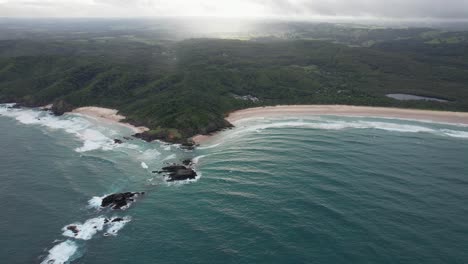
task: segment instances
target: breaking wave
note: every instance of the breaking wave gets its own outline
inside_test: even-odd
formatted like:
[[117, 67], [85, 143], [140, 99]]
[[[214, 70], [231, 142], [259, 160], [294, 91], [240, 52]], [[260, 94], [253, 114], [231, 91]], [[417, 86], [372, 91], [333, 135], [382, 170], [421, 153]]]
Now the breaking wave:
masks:
[[107, 195], [103, 195], [105, 196], [95, 196], [91, 198], [88, 202], [88, 208], [91, 208], [99, 210], [103, 207], [101, 207], [102, 201]]
[[192, 159], [192, 163], [196, 165], [199, 163], [200, 159], [201, 159], [207, 156], [208, 155], [202, 155], [198, 156]]
[[79, 247], [76, 241], [82, 240], [86, 241], [91, 239], [98, 233], [102, 231], [106, 228], [106, 232], [102, 236], [117, 236], [118, 232], [129, 222], [131, 221], [131, 217], [127, 216], [123, 217], [118, 217], [114, 216], [111, 218], [107, 218], [103, 216], [89, 219], [82, 223], [73, 223], [62, 228], [63, 236], [72, 238], [53, 246], [48, 252], [49, 253], [40, 264], [62, 264], [67, 263], [79, 257], [78, 252]]
[[5, 116], [15, 118], [19, 123], [30, 125], [38, 125], [50, 129], [64, 131], [75, 136], [83, 142], [82, 146], [75, 149], [78, 152], [85, 152], [95, 150], [112, 150], [115, 146], [113, 140], [108, 136], [116, 135], [120, 132], [110, 128], [98, 126], [89, 119], [80, 115], [68, 114], [61, 117], [53, 116], [50, 112], [33, 109], [15, 108], [10, 108], [11, 104], [4, 105], [0, 105], [0, 116]]
[[61, 233], [65, 236], [83, 240], [89, 240], [98, 232], [103, 230], [105, 224], [106, 218], [104, 217], [96, 217], [98, 218], [93, 218], [86, 221], [82, 224], [80, 223], [75, 223], [68, 225], [63, 228], [62, 229], [63, 233]]
[[70, 240], [67, 240], [63, 242], [56, 245], [51, 249], [47, 252], [49, 253], [47, 257], [40, 263], [43, 264], [62, 264], [67, 263], [72, 260], [73, 260], [73, 258], [76, 254], [78, 250], [78, 246], [75, 242]]
[[299, 120], [301, 121], [286, 121], [262, 119], [256, 122], [248, 124], [241, 122], [239, 126], [239, 129], [227, 132], [227, 137], [237, 136], [242, 134], [255, 132], [260, 133], [265, 130], [273, 128], [299, 128], [314, 129], [333, 130], [356, 129], [374, 129], [392, 132], [409, 133], [428, 133], [459, 138], [468, 138], [468, 132], [466, 131], [450, 130], [430, 127], [417, 124], [405, 124], [390, 122], [390, 119], [386, 119], [389, 121], [363, 121], [359, 120], [355, 121], [333, 120], [319, 120], [315, 119], [307, 121]]
[[448, 136], [458, 138], [468, 138], [468, 132], [466, 131], [458, 131], [445, 129], [441, 131]]
[[131, 218], [128, 216], [122, 218], [118, 217], [113, 217], [109, 219], [103, 216], [100, 216], [95, 218], [89, 219], [82, 224], [80, 223], [74, 223], [66, 226], [62, 228], [63, 233], [61, 234], [64, 236], [82, 240], [90, 240], [95, 235], [99, 232], [103, 231], [105, 227], [107, 227], [106, 232], [104, 235], [105, 236], [111, 235], [116, 236], [119, 231], [129, 222], [131, 221]]
[[214, 144], [209, 146], [198, 147], [198, 149], [202, 150], [205, 149], [209, 149], [218, 147], [221, 143], [216, 143], [218, 144]]
[[163, 162], [166, 161], [174, 159], [176, 159], [176, 155], [174, 154], [172, 154], [168, 156], [162, 160]]
[[116, 221], [114, 220], [118, 218], [116, 217], [112, 218], [108, 224], [108, 228], [107, 229], [105, 234], [104, 232], [104, 236], [116, 236], [121, 229], [129, 222], [131, 221], [131, 217], [130, 217], [126, 216], [128, 217], [123, 217], [120, 221]]

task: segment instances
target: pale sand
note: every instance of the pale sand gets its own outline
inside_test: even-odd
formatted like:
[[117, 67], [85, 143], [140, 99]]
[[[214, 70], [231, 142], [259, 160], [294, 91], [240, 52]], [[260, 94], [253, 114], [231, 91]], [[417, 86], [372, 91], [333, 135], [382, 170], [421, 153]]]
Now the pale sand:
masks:
[[95, 118], [107, 122], [116, 123], [130, 128], [136, 133], [141, 133], [150, 130], [146, 127], [137, 127], [130, 124], [121, 122], [121, 121], [125, 119], [125, 116], [119, 115], [118, 110], [114, 109], [110, 109], [106, 108], [89, 106], [90, 107], [84, 107], [78, 108], [73, 110], [72, 113], [76, 113]]
[[[311, 115], [315, 116], [326, 115], [360, 117], [374, 117], [393, 118], [433, 122], [455, 124], [461, 124], [468, 125], [468, 112], [452, 112], [408, 109], [377, 107], [351, 106], [344, 105], [285, 105], [278, 106], [251, 108], [233, 112], [225, 119], [234, 125], [243, 119], [265, 117], [282, 117], [305, 116]], [[200, 144], [208, 140], [212, 136], [198, 135], [192, 138], [196, 144]]]

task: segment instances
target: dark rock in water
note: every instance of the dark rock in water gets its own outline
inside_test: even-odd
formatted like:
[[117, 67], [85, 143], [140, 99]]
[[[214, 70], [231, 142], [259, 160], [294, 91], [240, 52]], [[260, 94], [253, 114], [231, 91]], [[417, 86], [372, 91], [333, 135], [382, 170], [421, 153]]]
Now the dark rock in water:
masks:
[[144, 192], [127, 192], [123, 193], [118, 193], [107, 196], [103, 199], [101, 203], [101, 207], [106, 207], [111, 206], [113, 210], [114, 209], [120, 209], [127, 206], [129, 204], [135, 200], [132, 199], [144, 194]]
[[114, 139], [114, 143], [117, 144], [121, 144], [124, 142], [122, 140], [118, 139]]
[[74, 108], [73, 106], [63, 100], [59, 100], [55, 102], [54, 102], [51, 109], [52, 113], [56, 116], [60, 116], [67, 112], [69, 112], [73, 110]]
[[195, 171], [191, 168], [181, 165], [170, 165], [172, 166], [163, 167], [161, 171], [157, 173], [168, 173], [168, 177], [167, 181], [169, 182], [176, 181], [180, 181], [190, 179], [195, 179], [197, 175]]
[[124, 219], [119, 217], [112, 219], [111, 223], [112, 222], [117, 222], [124, 221]]
[[67, 226], [67, 230], [69, 230], [73, 232], [75, 234], [77, 234], [79, 231], [76, 225], [69, 225], [71, 226]]
[[155, 140], [162, 139], [162, 138], [157, 135], [152, 134], [148, 132], [145, 132], [141, 133], [137, 133], [132, 136], [138, 138], [147, 142], [151, 142]]
[[190, 166], [192, 164], [192, 160], [190, 159], [186, 159], [181, 162], [186, 166]]
[[186, 169], [187, 167], [183, 165], [170, 165], [172, 166], [167, 166], [162, 168], [162, 171], [165, 172], [174, 172], [178, 170]]
[[191, 142], [185, 142], [181, 144], [181, 149], [188, 150], [194, 150], [197, 145], [195, 143]]
[[190, 179], [195, 179], [197, 175], [195, 171], [193, 169], [189, 168], [187, 169], [183, 169], [175, 171], [177, 172], [171, 173], [169, 175], [169, 179], [167, 180], [168, 182], [185, 180]]

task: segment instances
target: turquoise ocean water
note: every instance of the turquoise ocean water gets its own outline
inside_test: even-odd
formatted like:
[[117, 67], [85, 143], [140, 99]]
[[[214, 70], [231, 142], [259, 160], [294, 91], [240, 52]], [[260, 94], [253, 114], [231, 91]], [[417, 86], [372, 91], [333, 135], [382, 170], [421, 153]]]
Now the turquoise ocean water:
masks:
[[[9, 109], [0, 105], [0, 263], [7, 263], [67, 263], [426, 263], [468, 263], [468, 127], [388, 119], [335, 117], [320, 117], [270, 118], [242, 121], [235, 129], [223, 132], [192, 153], [169, 145], [130, 140], [121, 145], [112, 144], [113, 139], [133, 134], [127, 127], [99, 122], [79, 115], [51, 116], [44, 111]], [[191, 182], [168, 184], [150, 170], [158, 170], [167, 162], [177, 162], [185, 158], [195, 158], [199, 178]], [[123, 191], [145, 191], [146, 195], [140, 198], [126, 211], [99, 210], [95, 205], [103, 195]], [[96, 219], [115, 216], [126, 217], [127, 222], [95, 228]], [[83, 231], [80, 239], [67, 237], [62, 228], [75, 222]]]

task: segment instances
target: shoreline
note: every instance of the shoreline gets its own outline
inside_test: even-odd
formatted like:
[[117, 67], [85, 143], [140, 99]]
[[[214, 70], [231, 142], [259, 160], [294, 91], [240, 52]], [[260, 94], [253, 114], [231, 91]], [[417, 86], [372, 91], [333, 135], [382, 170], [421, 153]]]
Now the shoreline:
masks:
[[[229, 114], [225, 119], [234, 125], [243, 120], [251, 118], [274, 117], [288, 117], [311, 116], [334, 116], [365, 117], [390, 118], [450, 124], [459, 124], [468, 125], [468, 112], [455, 112], [411, 109], [383, 107], [356, 106], [341, 105], [280, 105], [273, 106], [250, 108], [235, 111]], [[212, 135], [197, 135], [191, 138], [197, 144], [201, 144], [212, 138], [216, 133]]]
[[118, 114], [118, 110], [100, 107], [90, 106], [82, 107], [74, 109], [68, 113], [78, 114], [94, 118], [100, 120], [104, 122], [112, 123], [125, 126], [131, 129], [136, 133], [142, 133], [149, 130], [149, 128], [142, 126], [137, 127], [129, 123], [122, 122], [126, 117]]

